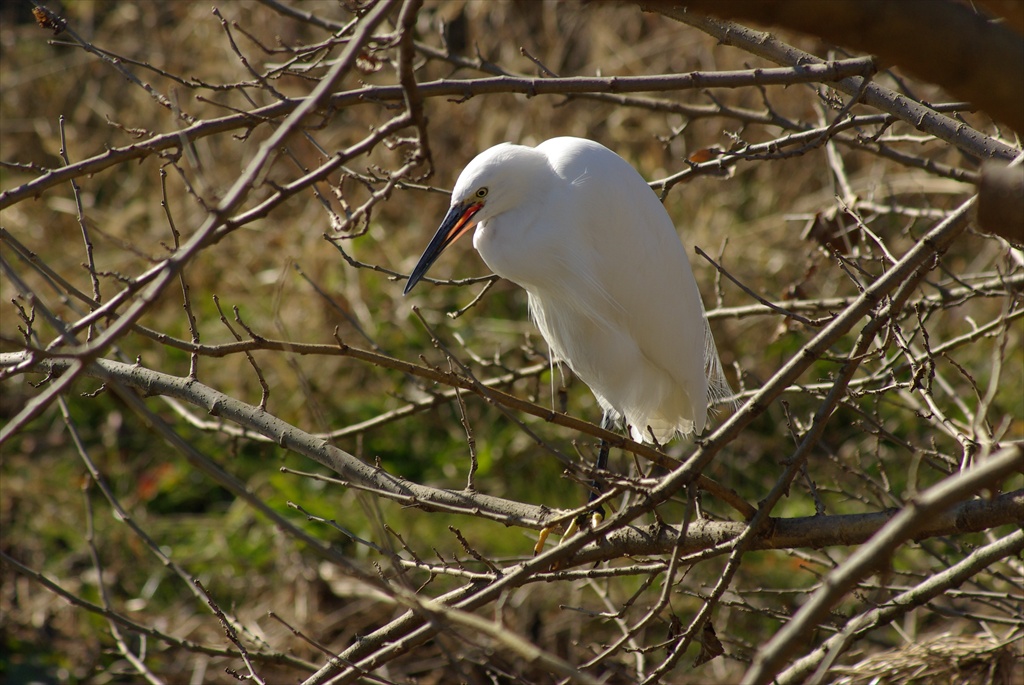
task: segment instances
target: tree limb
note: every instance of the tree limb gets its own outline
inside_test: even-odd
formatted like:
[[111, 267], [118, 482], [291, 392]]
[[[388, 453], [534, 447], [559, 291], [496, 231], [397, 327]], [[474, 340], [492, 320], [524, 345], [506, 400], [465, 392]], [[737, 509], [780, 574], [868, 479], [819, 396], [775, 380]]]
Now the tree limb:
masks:
[[[923, 79], [940, 85], [957, 97], [970, 101], [1019, 133], [1024, 135], [1024, 37], [1006, 25], [993, 21], [962, 3], [949, 0], [903, 0], [896, 2], [881, 0], [764, 0], [690, 0], [685, 3], [689, 11], [777, 26], [818, 36], [832, 43], [879, 56], [883, 61], [900, 65]], [[670, 14], [677, 12], [675, 0], [641, 0], [640, 5]]]

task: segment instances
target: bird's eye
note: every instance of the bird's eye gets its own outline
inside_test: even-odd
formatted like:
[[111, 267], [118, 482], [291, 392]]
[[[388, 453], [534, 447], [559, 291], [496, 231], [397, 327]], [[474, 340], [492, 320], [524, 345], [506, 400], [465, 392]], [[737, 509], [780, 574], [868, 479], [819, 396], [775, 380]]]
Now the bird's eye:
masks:
[[475, 196], [479, 199], [485, 198], [488, 194], [488, 188], [482, 187], [476, 191]]

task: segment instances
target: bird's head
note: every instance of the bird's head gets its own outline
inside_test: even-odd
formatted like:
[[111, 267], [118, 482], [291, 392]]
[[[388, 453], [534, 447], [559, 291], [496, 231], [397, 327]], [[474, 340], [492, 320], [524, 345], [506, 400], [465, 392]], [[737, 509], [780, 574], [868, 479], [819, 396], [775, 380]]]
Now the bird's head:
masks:
[[445, 249], [480, 223], [520, 206], [527, 201], [535, 184], [540, 183], [550, 169], [546, 156], [533, 148], [503, 143], [481, 153], [469, 163], [460, 175], [453, 190], [450, 208], [411, 274], [404, 291], [406, 295], [424, 275], [433, 263]]

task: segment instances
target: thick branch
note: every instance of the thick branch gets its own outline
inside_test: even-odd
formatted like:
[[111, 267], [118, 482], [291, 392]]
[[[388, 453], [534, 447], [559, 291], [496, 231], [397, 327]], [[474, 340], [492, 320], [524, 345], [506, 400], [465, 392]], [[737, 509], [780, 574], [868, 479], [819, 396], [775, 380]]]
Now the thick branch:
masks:
[[[958, 97], [970, 101], [1019, 133], [1024, 135], [1024, 38], [1006, 25], [991, 21], [965, 4], [951, 0], [828, 0], [734, 0], [724, 3], [719, 0], [689, 0], [685, 4], [688, 10], [731, 19], [748, 20], [816, 35], [832, 43], [879, 56], [882, 60], [900, 65], [923, 79], [939, 85]], [[649, 6], [680, 5], [674, 0], [644, 0], [643, 4]]]
[[980, 228], [987, 232], [1001, 237], [1019, 246], [1024, 246], [1024, 165], [1019, 164], [1008, 166], [995, 162], [988, 162], [983, 166], [978, 189], [979, 198], [977, 215]]
[[[579, 551], [572, 559], [572, 565], [585, 565], [609, 559], [609, 551], [616, 550], [618, 556], [655, 555], [671, 553], [678, 545], [683, 555], [721, 546], [723, 554], [728, 551], [728, 543], [737, 538], [746, 530], [748, 524], [737, 522], [715, 522], [700, 520], [690, 524], [683, 539], [676, 527], [654, 524], [647, 526], [630, 526], [615, 531]], [[772, 520], [767, 528], [749, 543], [749, 550], [783, 549], [798, 547], [820, 549], [831, 546], [855, 546], [865, 543], [902, 510], [892, 509], [884, 511], [862, 514], [802, 517]], [[991, 499], [968, 500], [932, 516], [913, 534], [916, 540], [948, 535], [955, 535], [986, 530], [999, 526], [1024, 524], [1024, 490], [1017, 490]]]
[[[1013, 159], [1019, 152], [1015, 148], [937, 112], [933, 109], [876, 83], [869, 83], [862, 93], [863, 80], [857, 76], [837, 82], [836, 89], [851, 96], [860, 95], [862, 103], [893, 115], [922, 131], [943, 140], [972, 155], [985, 159], [992, 158]], [[657, 1], [637, 0], [642, 7], [654, 10], [700, 29], [729, 45], [733, 45], [772, 62], [792, 65], [822, 62], [820, 58], [784, 43], [768, 33], [758, 31], [727, 21], [721, 21], [689, 12], [673, 3], [664, 3]]]
[[[252, 405], [242, 402], [187, 377], [176, 377], [134, 365], [100, 359], [86, 369], [85, 374], [102, 380], [115, 380], [148, 396], [158, 395], [171, 397], [205, 408], [210, 414], [232, 422], [269, 438], [284, 448], [313, 459], [346, 480], [394, 499], [429, 510], [454, 511], [464, 513], [475, 513], [512, 525], [541, 529], [549, 509], [488, 496], [480, 493], [438, 489], [419, 485], [394, 476], [379, 468], [371, 466], [320, 438], [305, 432]], [[40, 367], [59, 374], [72, 367], [71, 359], [48, 359]], [[25, 359], [24, 354], [0, 354], [0, 366], [12, 366]]]

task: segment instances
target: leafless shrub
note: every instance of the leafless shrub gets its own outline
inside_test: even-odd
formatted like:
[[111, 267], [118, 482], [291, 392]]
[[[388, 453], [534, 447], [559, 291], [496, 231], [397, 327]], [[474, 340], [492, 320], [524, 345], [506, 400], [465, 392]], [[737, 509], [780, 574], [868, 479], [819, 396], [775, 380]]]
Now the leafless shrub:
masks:
[[[150, 681], [361, 682], [861, 682], [867, 672], [899, 682], [923, 667], [975, 683], [1020, 680], [1024, 410], [1023, 262], [1019, 227], [975, 228], [972, 206], [983, 160], [1021, 169], [1018, 134], [939, 88], [805, 37], [769, 34], [650, 1], [654, 15], [627, 4], [354, 2], [292, 3], [264, 0], [257, 4], [81, 3], [64, 15], [49, 8], [4, 20], [2, 223], [2, 508], [3, 627], [8, 671], [98, 683], [124, 676]], [[592, 396], [550, 366], [516, 289], [488, 276], [469, 248], [434, 269], [457, 277], [403, 300], [400, 285], [446, 205], [446, 189], [474, 153], [504, 139], [533, 144], [554, 135], [590, 136], [617, 150], [652, 180], [689, 246], [717, 339], [740, 402], [697, 442], [653, 449], [600, 430]], [[536, 530], [563, 527], [581, 513], [596, 443], [603, 437], [615, 445], [604, 523], [531, 554]]]

